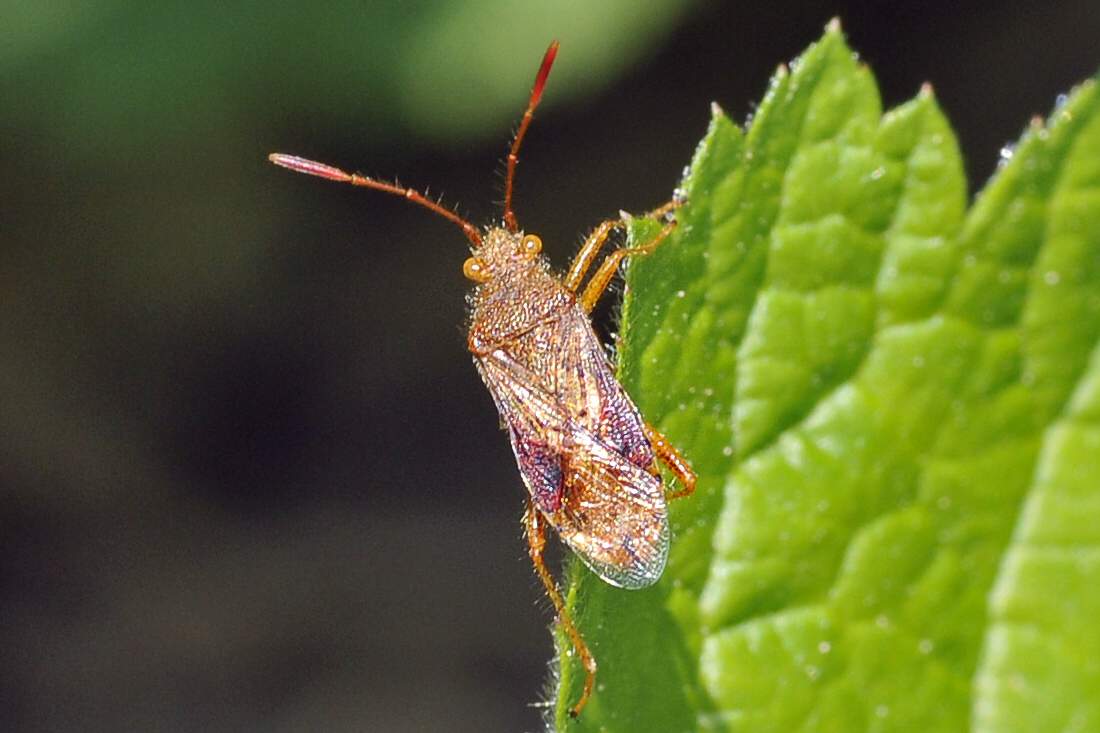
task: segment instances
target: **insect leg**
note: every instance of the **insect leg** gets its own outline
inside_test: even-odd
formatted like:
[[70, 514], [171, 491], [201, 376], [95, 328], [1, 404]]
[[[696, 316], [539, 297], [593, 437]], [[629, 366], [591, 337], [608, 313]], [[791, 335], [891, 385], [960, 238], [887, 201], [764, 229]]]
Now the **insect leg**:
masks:
[[[625, 221], [621, 218], [602, 222], [588, 235], [574, 259], [564, 280], [564, 285], [571, 291], [576, 291], [596, 256], [614, 230], [625, 225]], [[660, 218], [677, 208], [682, 203], [674, 199], [645, 214], [645, 218]]]
[[684, 203], [684, 201], [676, 198], [674, 198], [664, 204], [648, 212], [644, 216], [644, 218], [648, 218], [659, 219], [674, 211]]
[[558, 620], [568, 636], [585, 669], [586, 675], [582, 696], [570, 711], [570, 717], [577, 717], [586, 704], [593, 688], [597, 664], [571, 618], [556, 584], [544, 561], [543, 554], [546, 542], [544, 521], [532, 501], [528, 499], [524, 520], [529, 549], [529, 554], [535, 570], [555, 608]]
[[565, 288], [575, 292], [580, 285], [583, 277], [613, 230], [624, 225], [624, 221], [620, 219], [603, 221], [591, 232], [582, 245], [569, 270], [564, 280]]
[[606, 257], [584, 289], [580, 301], [581, 305], [585, 312], [591, 312], [616, 273], [623, 259], [630, 256], [648, 254], [655, 250], [664, 239], [668, 237], [676, 226], [676, 222], [672, 221], [666, 224], [658, 235], [646, 245], [639, 247], [617, 249]]
[[696, 482], [696, 475], [688, 463], [667, 438], [646, 422], [645, 427], [646, 435], [657, 457], [676, 477], [682, 485], [682, 489], [669, 494], [669, 499], [683, 498], [694, 493]]

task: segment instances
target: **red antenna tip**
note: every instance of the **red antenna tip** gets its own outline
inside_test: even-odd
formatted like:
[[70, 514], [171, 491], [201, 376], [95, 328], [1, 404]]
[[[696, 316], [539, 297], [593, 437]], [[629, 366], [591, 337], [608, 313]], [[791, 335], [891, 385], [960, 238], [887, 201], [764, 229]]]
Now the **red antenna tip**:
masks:
[[518, 152], [524, 137], [532, 119], [534, 111], [540, 100], [546, 82], [557, 53], [559, 45], [558, 41], [553, 40], [545, 53], [533, 86], [527, 108], [519, 125], [508, 155], [508, 167], [505, 185], [505, 191], [503, 219], [508, 230], [513, 232], [518, 231], [518, 224], [512, 208], [512, 196], [515, 172], [518, 161]]
[[555, 39], [549, 46], [545, 54], [534, 84], [531, 95], [530, 106], [533, 107], [538, 104], [548, 77], [552, 66], [556, 57], [559, 46], [559, 42]]
[[338, 168], [300, 157], [285, 154], [273, 153], [268, 156], [269, 161], [279, 166], [294, 171], [341, 182], [347, 182], [351, 180], [351, 175]]

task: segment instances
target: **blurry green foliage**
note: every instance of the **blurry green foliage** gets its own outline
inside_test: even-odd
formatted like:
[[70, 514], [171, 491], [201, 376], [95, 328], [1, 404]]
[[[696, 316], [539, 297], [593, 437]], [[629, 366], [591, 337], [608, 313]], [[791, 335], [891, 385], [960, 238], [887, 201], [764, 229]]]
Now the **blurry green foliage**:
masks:
[[[1100, 730], [1100, 331], [1100, 92], [1087, 82], [1058, 107], [1045, 125], [1035, 121], [970, 210], [956, 139], [929, 90], [884, 115], [872, 73], [857, 62], [837, 28], [832, 30], [775, 79], [746, 132], [717, 110], [683, 185], [688, 197], [675, 238], [630, 268], [622, 329], [620, 374], [641, 408], [691, 458], [701, 477], [696, 497], [673, 504], [674, 544], [666, 575], [652, 590], [629, 592], [609, 587], [574, 560], [569, 570], [569, 600], [600, 664], [597, 691], [577, 724], [566, 718], [583, 678], [564, 641], [555, 719], [562, 731], [1007, 731]], [[639, 221], [635, 239], [653, 234]]]
[[269, 118], [294, 120], [315, 105], [342, 111], [348, 129], [362, 130], [372, 146], [407, 133], [445, 140], [500, 135], [500, 128], [516, 116], [518, 91], [531, 83], [532, 66], [555, 34], [569, 51], [556, 66], [554, 104], [582, 90], [595, 88], [628, 67], [694, 3], [682, 0], [648, 3], [643, 13], [627, 0], [604, 2], [513, 3], [502, 0], [423, 0], [397, 3], [345, 2], [320, 6], [287, 2], [214, 5], [173, 2], [151, 3], [118, 0], [98, 3], [29, 4], [6, 18], [0, 53], [0, 89], [10, 101], [0, 113], [13, 127], [38, 130], [42, 144], [60, 145], [78, 155], [104, 159], [152, 153], [170, 141], [194, 145], [195, 136], [235, 127], [248, 106], [270, 108]]

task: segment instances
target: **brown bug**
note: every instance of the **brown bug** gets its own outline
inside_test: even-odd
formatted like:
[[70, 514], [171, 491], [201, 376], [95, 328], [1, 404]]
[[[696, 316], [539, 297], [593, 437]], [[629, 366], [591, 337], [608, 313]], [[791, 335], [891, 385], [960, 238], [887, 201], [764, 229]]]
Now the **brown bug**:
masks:
[[[696, 477], [685, 460], [660, 433], [646, 423], [617, 380], [588, 316], [626, 257], [649, 253], [674, 230], [675, 221], [668, 220], [657, 237], [644, 247], [618, 248], [605, 258], [582, 290], [582, 280], [612, 232], [625, 226], [624, 218], [601, 223], [586, 239], [564, 278], [553, 273], [541, 252], [540, 238], [520, 231], [511, 204], [518, 153], [559, 47], [555, 40], [545, 54], [507, 159], [503, 225], [481, 230], [419, 192], [295, 156], [271, 154], [271, 162], [292, 170], [403, 196], [460, 226], [471, 244], [472, 256], [464, 262], [463, 274], [477, 284], [472, 294], [468, 347], [508, 431], [521, 475], [529, 493], [524, 521], [531, 560], [586, 671], [583, 693], [569, 713], [575, 717], [584, 709], [593, 687], [597, 664], [567, 611], [559, 590], [544, 561], [545, 528], [548, 523], [597, 575], [612, 585], [636, 590], [658, 581], [668, 556], [669, 532], [665, 491], [657, 461], [665, 465], [683, 485], [670, 499], [693, 492]], [[673, 200], [647, 216], [668, 217], [678, 204]]]

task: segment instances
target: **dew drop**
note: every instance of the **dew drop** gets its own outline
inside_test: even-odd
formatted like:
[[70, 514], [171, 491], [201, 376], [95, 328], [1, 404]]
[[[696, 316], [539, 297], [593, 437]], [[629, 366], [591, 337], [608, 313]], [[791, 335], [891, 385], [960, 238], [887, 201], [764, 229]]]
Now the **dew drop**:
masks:
[[1060, 274], [1056, 271], [1049, 271], [1044, 274], [1043, 279], [1046, 284], [1051, 285], [1057, 285], [1060, 281]]
[[723, 447], [722, 452], [723, 456], [729, 457], [733, 455], [734, 451], [732, 446], [726, 445], [728, 446]]
[[870, 180], [878, 180], [882, 178], [885, 173], [885, 166], [879, 166], [870, 173]]
[[678, 290], [676, 293], [676, 297], [679, 298], [683, 298], [686, 296], [686, 292], [683, 290]]
[[925, 655], [929, 654], [933, 651], [934, 647], [934, 643], [929, 639], [925, 638], [920, 640], [918, 644], [918, 649], [920, 653]]
[[812, 680], [816, 680], [820, 675], [820, 671], [818, 667], [812, 665], [808, 665], [805, 669], [807, 676]]
[[831, 643], [827, 641], [820, 641], [817, 647], [818, 651], [822, 654], [828, 654], [831, 650]]

